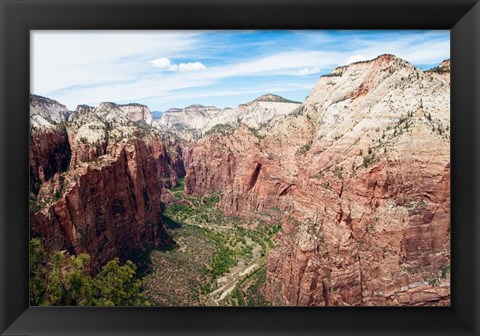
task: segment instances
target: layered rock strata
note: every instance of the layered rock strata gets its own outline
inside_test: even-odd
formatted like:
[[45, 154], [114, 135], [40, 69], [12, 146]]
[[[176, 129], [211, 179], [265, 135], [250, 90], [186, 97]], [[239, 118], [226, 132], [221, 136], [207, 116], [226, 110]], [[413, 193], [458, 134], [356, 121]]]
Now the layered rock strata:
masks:
[[45, 124], [43, 128], [32, 131], [30, 151], [31, 195], [31, 235], [41, 237], [46, 250], [66, 250], [73, 254], [88, 252], [92, 258], [92, 268], [95, 270], [114, 257], [126, 258], [134, 249], [169, 248], [173, 243], [161, 218], [162, 208], [161, 198], [164, 187], [171, 187], [184, 173], [181, 145], [176, 138], [151, 128], [148, 124], [148, 109], [135, 105], [118, 105], [111, 103], [102, 103], [97, 108], [82, 105], [61, 125], [54, 123]]
[[242, 123], [253, 129], [258, 129], [263, 125], [286, 115], [290, 113], [300, 106], [301, 103], [288, 100], [277, 95], [269, 94], [261, 96], [254, 100], [245, 104], [241, 104], [236, 109], [228, 108], [221, 109], [213, 106], [193, 105], [187, 107], [183, 109], [176, 108], [172, 108], [164, 112], [162, 116], [159, 120], [154, 122], [154, 126], [161, 128], [167, 128], [172, 130], [178, 135], [185, 139], [190, 140], [197, 139], [212, 130], [236, 128]]
[[337, 68], [329, 75], [321, 77], [306, 101], [294, 112], [255, 131], [242, 126], [230, 134], [215, 133], [199, 140], [186, 151], [185, 191], [192, 194], [222, 191], [220, 205], [227, 214], [249, 217], [270, 213], [282, 213], [282, 229], [277, 238], [279, 242], [269, 255], [267, 281], [263, 290], [267, 300], [276, 305], [350, 306], [363, 305], [445, 305], [450, 301], [450, 220], [449, 85], [448, 72], [425, 72], [392, 55], [382, 55], [375, 59]]

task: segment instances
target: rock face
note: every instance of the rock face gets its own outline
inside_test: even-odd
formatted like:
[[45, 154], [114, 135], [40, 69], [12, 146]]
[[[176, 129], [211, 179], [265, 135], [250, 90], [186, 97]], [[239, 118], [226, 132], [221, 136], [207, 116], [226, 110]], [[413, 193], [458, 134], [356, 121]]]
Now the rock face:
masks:
[[144, 105], [133, 103], [129, 104], [123, 105], [119, 105], [120, 109], [126, 114], [127, 118], [128, 118], [133, 121], [144, 121], [147, 125], [151, 125], [153, 121], [153, 118], [151, 113], [148, 107]]
[[441, 62], [438, 66], [431, 69], [427, 70], [428, 73], [433, 73], [441, 75], [443, 78], [449, 82], [450, 82], [450, 72], [451, 64], [450, 66], [450, 61], [449, 59]]
[[262, 96], [249, 103], [240, 105], [237, 110], [237, 118], [243, 123], [252, 128], [259, 128], [264, 124], [273, 120], [279, 117], [284, 116], [290, 113], [300, 106], [300, 102], [291, 101], [277, 95], [267, 94]]
[[88, 252], [92, 258], [92, 266], [95, 271], [106, 262], [117, 256], [125, 259], [133, 249], [167, 248], [173, 244], [161, 219], [162, 206], [161, 199], [164, 188], [174, 185], [184, 172], [181, 146], [175, 138], [148, 127], [148, 108], [136, 105], [118, 105], [110, 103], [102, 103], [97, 107], [79, 106], [76, 111], [61, 128], [54, 126], [32, 135], [30, 164], [32, 197], [31, 204], [31, 236], [39, 236], [47, 250], [66, 250], [72, 253]]
[[162, 114], [161, 118], [155, 121], [154, 125], [160, 128], [168, 128], [175, 132], [182, 137], [190, 140], [192, 138], [202, 133], [199, 131], [207, 129], [209, 124], [222, 110], [213, 106], [206, 106], [195, 104], [182, 109], [176, 108], [170, 108]]
[[282, 229], [277, 238], [277, 244], [269, 256], [267, 279], [264, 289], [266, 299], [276, 305], [346, 306], [351, 305], [442, 305], [450, 303], [450, 176], [449, 127], [450, 89], [448, 72], [425, 72], [392, 55], [381, 55], [375, 59], [337, 68], [330, 75], [322, 76], [306, 101], [294, 111], [255, 130], [242, 126], [230, 132], [210, 134], [191, 144], [185, 152], [185, 191], [191, 194], [202, 194], [217, 190], [222, 192], [220, 204], [226, 214], [249, 217], [273, 213], [281, 213]]
[[71, 153], [67, 135], [65, 128], [60, 127], [47, 129], [42, 132], [32, 132], [30, 136], [30, 190], [35, 196], [39, 191], [41, 184], [49, 180], [58, 172], [62, 172], [66, 171], [70, 163]]
[[[118, 115], [123, 115], [130, 120], [134, 122], [144, 122], [148, 125], [151, 125], [153, 121], [153, 118], [149, 109], [147, 106], [135, 103], [121, 105], [110, 102], [103, 102], [98, 106], [97, 110], [112, 111], [119, 111]], [[86, 107], [83, 104], [82, 107]]]
[[161, 184], [156, 177], [154, 161], [146, 159], [149, 155], [147, 145], [139, 140], [131, 140], [115, 152], [115, 156], [104, 160], [98, 165], [83, 164], [52, 181], [52, 183], [42, 188], [40, 196], [57, 194], [59, 198], [44, 206], [43, 210], [32, 215], [32, 234], [41, 236], [46, 247], [50, 250], [61, 250], [66, 249], [72, 253], [88, 252], [92, 257], [92, 268], [97, 269], [106, 262], [117, 256], [126, 257], [132, 249], [143, 249], [169, 246], [171, 242], [164, 225], [160, 220], [161, 212]]
[[41, 184], [54, 176], [55, 172], [64, 171], [68, 168], [71, 155], [70, 148], [67, 139], [67, 134], [65, 126], [61, 124], [66, 122], [71, 114], [65, 106], [54, 100], [47, 98], [31, 94], [30, 97], [30, 121], [31, 125], [30, 132], [30, 190], [32, 193], [31, 197], [38, 193]]
[[300, 106], [301, 103], [288, 100], [282, 97], [271, 94], [266, 94], [248, 103], [240, 105], [235, 109], [229, 108], [220, 109], [214, 106], [192, 105], [182, 109], [172, 108], [164, 112], [161, 118], [153, 124], [157, 127], [171, 129], [184, 139], [191, 140], [197, 138], [213, 129], [217, 126], [222, 127], [230, 127], [235, 128], [242, 123], [252, 128], [258, 129], [261, 125], [288, 114]]
[[52, 124], [56, 124], [67, 121], [72, 112], [67, 109], [67, 107], [54, 100], [44, 97], [32, 94], [30, 94], [30, 117], [31, 127], [34, 129], [39, 128], [43, 128], [51, 126]]

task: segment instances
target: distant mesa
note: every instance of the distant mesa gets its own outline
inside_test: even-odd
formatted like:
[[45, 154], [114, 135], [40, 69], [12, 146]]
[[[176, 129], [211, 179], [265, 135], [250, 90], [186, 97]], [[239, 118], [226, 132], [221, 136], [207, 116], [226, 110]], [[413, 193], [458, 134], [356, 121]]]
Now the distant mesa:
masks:
[[112, 102], [101, 102], [98, 108], [100, 110], [112, 111], [110, 110], [119, 110], [123, 112], [130, 120], [135, 121], [143, 121], [149, 125], [151, 125], [153, 121], [153, 118], [149, 109], [146, 105], [141, 104], [137, 103], [121, 104], [117, 104]]
[[261, 96], [250, 102], [245, 104], [240, 104], [237, 108], [226, 107], [222, 109], [214, 106], [207, 106], [199, 104], [192, 104], [182, 109], [178, 108], [171, 108], [165, 111], [162, 116], [155, 123], [156, 126], [165, 127], [171, 130], [183, 139], [191, 139], [202, 135], [217, 125], [228, 125], [235, 128], [240, 122], [253, 129], [257, 129], [262, 125], [276, 118], [286, 115], [302, 104], [270, 93]]
[[84, 104], [80, 105], [78, 105], [75, 110], [75, 113], [86, 113], [93, 112], [95, 109], [95, 107]]
[[45, 104], [56, 105], [65, 106], [57, 101], [46, 97], [34, 94], [30, 94], [30, 104], [35, 105]]
[[59, 123], [67, 121], [69, 117], [73, 112], [68, 110], [68, 108], [64, 105], [55, 100], [34, 94], [30, 94], [30, 113], [32, 125], [38, 127], [45, 127], [50, 125]]
[[153, 123], [153, 118], [148, 107], [144, 105], [136, 103], [123, 104], [123, 105], [110, 102], [102, 102], [96, 107], [91, 106], [84, 104], [78, 105], [74, 111], [70, 111], [66, 106], [52, 99], [45, 97], [32, 94], [30, 96], [30, 116], [32, 128], [48, 128], [60, 123], [72, 120], [77, 115], [89, 113], [108, 113], [114, 111], [119, 112], [132, 121], [142, 121], [149, 125]]
[[167, 109], [164, 113], [165, 114], [174, 113], [178, 113], [183, 111], [183, 109], [179, 108], [171, 108]]
[[120, 109], [120, 105], [117, 104], [112, 102], [101, 102], [98, 107], [98, 109], [104, 109], [108, 110], [112, 109], [113, 110]]
[[199, 104], [193, 104], [188, 106], [184, 109], [196, 109], [205, 108], [206, 106]]
[[142, 107], [146, 107], [146, 105], [137, 103], [126, 103], [128, 104], [124, 104], [120, 106], [127, 106]]
[[256, 102], [271, 102], [288, 103], [301, 104], [301, 102], [300, 102], [289, 100], [283, 97], [273, 94], [269, 93], [261, 96], [255, 99], [254, 100], [244, 104], [240, 104], [239, 106], [245, 106], [250, 105]]

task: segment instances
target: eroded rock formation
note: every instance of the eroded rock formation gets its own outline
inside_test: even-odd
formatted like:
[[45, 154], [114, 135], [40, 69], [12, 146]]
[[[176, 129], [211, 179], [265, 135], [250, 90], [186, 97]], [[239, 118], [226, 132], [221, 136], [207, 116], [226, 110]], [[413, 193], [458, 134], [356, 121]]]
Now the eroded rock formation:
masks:
[[71, 152], [66, 131], [64, 127], [53, 127], [40, 132], [33, 131], [30, 135], [30, 145], [29, 149], [30, 153], [30, 190], [32, 193], [31, 197], [34, 197], [39, 191], [41, 184], [49, 180], [58, 172], [66, 171], [70, 162]]
[[[342, 66], [321, 77], [307, 99], [302, 104], [269, 94], [231, 110], [197, 105], [165, 111], [161, 119], [153, 122], [148, 108], [138, 104], [122, 105], [103, 103], [96, 107], [82, 105], [71, 115], [62, 104], [39, 97], [32, 106], [31, 187], [31, 214], [32, 234], [43, 237], [47, 249], [65, 249], [73, 253], [90, 252], [95, 268], [116, 256], [125, 256], [134, 248], [168, 247], [172, 242], [161, 219], [162, 201], [173, 197], [164, 190], [185, 175], [185, 193], [199, 195], [220, 192], [221, 198], [218, 205], [226, 215], [260, 219], [283, 225], [268, 259], [267, 278], [263, 290], [266, 300], [275, 305], [345, 306], [372, 305], [444, 305], [450, 303], [450, 134], [450, 64], [448, 60], [428, 71], [423, 71], [392, 55], [382, 55], [372, 60]], [[179, 140], [169, 130], [189, 141]]]
[[148, 127], [148, 108], [138, 105], [118, 105], [111, 103], [102, 103], [96, 108], [80, 105], [68, 121], [58, 124], [51, 120], [41, 128], [33, 131], [30, 149], [31, 195], [31, 236], [39, 236], [47, 250], [66, 250], [72, 253], [88, 252], [91, 256], [93, 269], [97, 269], [106, 262], [117, 256], [125, 259], [133, 249], [167, 248], [173, 244], [161, 219], [162, 207], [161, 199], [164, 188], [172, 186], [184, 173], [181, 147], [176, 138]]
[[267, 282], [264, 288], [265, 298], [276, 305], [442, 305], [449, 303], [450, 228], [449, 89], [448, 72], [425, 72], [392, 55], [382, 55], [375, 59], [337, 68], [331, 74], [322, 77], [304, 103], [286, 117], [267, 124], [256, 131], [241, 126], [231, 134], [216, 133], [203, 138], [191, 145], [186, 156], [185, 190], [192, 194], [202, 194], [214, 191], [222, 191], [220, 205], [227, 214], [248, 217], [269, 213], [282, 213], [282, 227], [276, 246], [269, 255]]
[[66, 106], [62, 104], [57, 101], [44, 97], [36, 95], [30, 94], [30, 118], [31, 128], [34, 129], [48, 127], [52, 124], [55, 124], [67, 121], [72, 112], [68, 110]]
[[162, 116], [159, 120], [154, 122], [155, 126], [161, 128], [170, 128], [178, 135], [185, 139], [192, 140], [200, 137], [206, 133], [212, 130], [228, 128], [237, 128], [240, 124], [244, 124], [251, 128], [256, 129], [267, 123], [284, 116], [300, 106], [301, 103], [292, 101], [276, 95], [270, 94], [266, 94], [261, 96], [254, 100], [245, 104], [240, 105], [234, 109], [228, 107], [223, 109], [212, 106], [206, 106], [195, 104], [182, 109], [176, 108], [172, 108], [164, 112]]

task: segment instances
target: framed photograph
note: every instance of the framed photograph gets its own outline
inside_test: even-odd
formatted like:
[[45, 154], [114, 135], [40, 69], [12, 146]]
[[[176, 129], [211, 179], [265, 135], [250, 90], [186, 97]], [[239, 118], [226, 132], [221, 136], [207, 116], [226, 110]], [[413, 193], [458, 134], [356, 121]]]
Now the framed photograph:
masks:
[[477, 1], [355, 1], [260, 1], [255, 3], [234, 1], [17, 1], [1, 0], [1, 23], [1, 203], [0, 328], [2, 335], [87, 334], [232, 334], [414, 334], [479, 335], [479, 218], [480, 6]]

